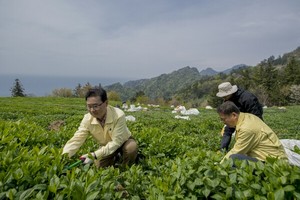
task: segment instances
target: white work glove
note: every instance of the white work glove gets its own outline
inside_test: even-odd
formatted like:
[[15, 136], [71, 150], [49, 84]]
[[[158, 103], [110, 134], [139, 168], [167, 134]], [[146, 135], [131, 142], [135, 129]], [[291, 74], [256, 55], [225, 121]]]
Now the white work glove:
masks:
[[[83, 161], [83, 164], [91, 164], [95, 161], [89, 157], [89, 154], [85, 154], [81, 156], [80, 157], [79, 159]], [[90, 154], [96, 159], [95, 153], [93, 152]]]

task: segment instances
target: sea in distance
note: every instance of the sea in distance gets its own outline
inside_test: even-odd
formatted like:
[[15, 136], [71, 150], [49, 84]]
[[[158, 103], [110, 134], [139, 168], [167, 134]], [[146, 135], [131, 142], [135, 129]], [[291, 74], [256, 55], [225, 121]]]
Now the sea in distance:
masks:
[[83, 86], [89, 82], [92, 86], [96, 86], [100, 84], [103, 86], [107, 86], [116, 83], [120, 82], [122, 84], [126, 82], [135, 79], [125, 78], [120, 78], [86, 77], [76, 77], [54, 76], [48, 76], [26, 75], [0, 75], [0, 97], [11, 97], [11, 89], [15, 83], [15, 79], [19, 79], [24, 89], [24, 94], [31, 96], [47, 96], [51, 95], [52, 91], [55, 89], [65, 88], [74, 89], [80, 84]]

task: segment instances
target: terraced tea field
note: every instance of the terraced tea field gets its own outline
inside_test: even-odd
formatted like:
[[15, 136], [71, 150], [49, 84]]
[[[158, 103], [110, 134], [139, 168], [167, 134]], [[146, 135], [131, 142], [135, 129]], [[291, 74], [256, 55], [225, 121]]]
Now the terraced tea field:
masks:
[[[61, 155], [62, 148], [66, 142], [75, 132], [83, 116], [86, 112], [85, 100], [76, 98], [60, 98], [41, 97], [37, 98], [0, 98], [0, 156], [0, 199], [135, 199], [281, 199], [300, 199], [300, 169], [283, 161], [270, 159], [264, 164], [260, 162], [247, 164], [242, 162], [237, 170], [231, 167], [231, 160], [222, 164], [217, 164], [224, 155], [218, 151], [220, 140], [220, 131], [223, 125], [220, 121], [215, 110], [206, 110], [199, 107], [200, 115], [190, 115], [190, 120], [176, 119], [171, 108], [148, 108], [148, 111], [130, 112], [124, 112], [135, 117], [136, 121], [128, 121], [127, 124], [133, 135], [137, 139], [141, 156], [138, 163], [130, 167], [112, 167], [104, 169], [97, 169], [93, 166], [83, 165], [68, 170], [64, 168], [74, 162], [79, 158], [68, 159]], [[300, 139], [300, 106], [293, 106], [280, 109], [276, 107], [265, 109], [264, 117], [265, 121], [278, 135], [280, 139], [287, 138]], [[77, 155], [96, 150], [97, 146], [91, 138], [80, 150]], [[110, 104], [117, 105], [116, 101]]]

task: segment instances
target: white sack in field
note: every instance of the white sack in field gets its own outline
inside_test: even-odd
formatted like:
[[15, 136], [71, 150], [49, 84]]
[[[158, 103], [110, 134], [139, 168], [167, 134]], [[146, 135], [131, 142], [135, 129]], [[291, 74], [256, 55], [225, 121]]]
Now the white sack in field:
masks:
[[186, 110], [185, 106], [182, 106], [180, 105], [176, 107], [176, 109], [175, 107], [173, 111], [174, 113], [184, 111]]
[[205, 109], [214, 109], [212, 107], [208, 105], [208, 106], [205, 107]]
[[188, 110], [186, 110], [185, 106], [178, 106], [171, 112], [174, 113], [179, 113], [183, 115], [198, 115], [200, 113], [196, 108], [192, 108]]
[[126, 121], [136, 121], [136, 118], [134, 116], [130, 115], [129, 116], [125, 116]]
[[188, 110], [182, 110], [180, 113], [183, 115], [198, 115], [200, 113], [196, 108], [192, 108]]
[[175, 118], [177, 119], [181, 119], [190, 120], [189, 116], [182, 116], [176, 115]]
[[296, 146], [300, 148], [300, 140], [288, 139], [281, 139], [280, 141], [282, 144], [284, 148], [288, 158], [290, 164], [295, 165], [300, 167], [300, 155], [296, 153], [293, 151], [295, 147]]
[[142, 111], [143, 109], [141, 106], [135, 107], [135, 105], [130, 105], [130, 108], [126, 111], [131, 112]]

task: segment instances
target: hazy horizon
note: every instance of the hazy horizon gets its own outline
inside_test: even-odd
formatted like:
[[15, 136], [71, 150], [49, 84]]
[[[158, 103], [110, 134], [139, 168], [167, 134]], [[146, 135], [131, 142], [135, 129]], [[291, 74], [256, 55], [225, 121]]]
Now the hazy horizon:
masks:
[[[55, 75], [57, 76], [49, 75], [50, 76], [42, 75], [33, 75], [11, 74], [0, 74], [0, 97], [8, 97], [12, 95], [10, 90], [13, 86], [15, 82], [15, 79], [19, 79], [24, 89], [25, 94], [32, 96], [46, 96], [50, 95], [54, 89], [65, 88], [74, 89], [79, 83], [83, 86], [88, 82], [94, 86], [101, 84], [103, 86], [107, 86], [115, 83], [119, 83], [124, 84], [125, 82], [138, 80], [145, 79], [141, 77], [133, 77], [134, 73], [133, 73], [132, 78], [112, 77], [97, 77], [89, 76], [91, 77], [83, 76], [67, 76]], [[163, 74], [169, 74], [175, 71], [180, 70], [175, 68], [174, 70], [160, 74], [146, 79], [154, 78], [159, 76]], [[235, 65], [225, 70], [231, 69], [237, 65]], [[206, 69], [199, 70], [199, 69], [195, 67], [199, 72]], [[212, 68], [214, 71], [221, 72]], [[188, 66], [183, 66], [185, 67], [179, 68], [181, 69]], [[195, 68], [190, 66], [188, 67]]]
[[103, 86], [110, 85], [119, 82], [122, 84], [129, 80], [125, 78], [118, 78], [88, 77], [56, 76], [34, 75], [23, 75], [12, 74], [8, 75], [0, 75], [0, 97], [10, 97], [11, 93], [10, 89], [14, 86], [15, 79], [19, 79], [24, 89], [24, 93], [31, 96], [46, 96], [50, 95], [54, 89], [64, 88], [68, 88], [73, 90], [79, 84], [84, 85], [89, 82], [93, 86], [101, 84]]

